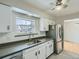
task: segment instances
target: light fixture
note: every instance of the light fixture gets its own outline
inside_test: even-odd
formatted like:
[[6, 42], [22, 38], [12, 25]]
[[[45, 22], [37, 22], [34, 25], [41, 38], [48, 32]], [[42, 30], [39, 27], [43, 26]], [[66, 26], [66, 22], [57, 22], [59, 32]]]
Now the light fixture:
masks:
[[59, 10], [63, 9], [62, 8], [62, 3], [63, 5], [62, 0], [57, 0], [56, 4], [56, 8], [54, 9]]
[[57, 0], [56, 5], [57, 6], [62, 5], [62, 3], [63, 5], [62, 0]]
[[57, 10], [61, 10], [62, 8], [62, 6], [60, 4], [58, 7], [57, 5], [55, 9]]
[[[68, 2], [71, 0], [57, 0], [55, 6], [51, 8], [51, 11], [57, 10], [58, 11], [62, 9], [64, 9], [68, 7]], [[50, 4], [53, 5], [53, 3]]]

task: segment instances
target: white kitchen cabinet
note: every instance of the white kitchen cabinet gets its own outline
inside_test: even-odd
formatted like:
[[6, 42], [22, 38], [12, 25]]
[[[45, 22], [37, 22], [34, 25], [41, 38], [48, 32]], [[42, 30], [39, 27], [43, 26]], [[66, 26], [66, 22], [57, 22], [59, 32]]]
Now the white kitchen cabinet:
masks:
[[54, 48], [53, 41], [49, 42], [51, 43], [50, 46], [50, 53], [51, 55], [54, 51]]
[[49, 29], [49, 25], [53, 25], [54, 23], [54, 21], [47, 18], [42, 18], [44, 17], [40, 18], [40, 31], [48, 31]]
[[23, 59], [45, 59], [45, 46], [43, 45], [39, 46], [38, 46], [29, 50], [24, 50], [23, 53]]
[[29, 50], [24, 50], [23, 53], [23, 59], [45, 59], [53, 53], [53, 40], [51, 40], [45, 43], [32, 48], [28, 49]]
[[50, 54], [50, 48], [48, 43], [47, 48], [47, 54], [46, 56], [47, 58]]
[[37, 46], [30, 49], [26, 50], [23, 51], [23, 59], [45, 59], [53, 53], [53, 40], [52, 40], [50, 41], [49, 41], [43, 44]]
[[38, 59], [45, 59], [45, 46], [41, 46], [38, 50]]
[[11, 16], [12, 12], [11, 14], [11, 8], [8, 6], [0, 4], [0, 32], [8, 32], [12, 31], [11, 26], [11, 19], [12, 21]]
[[50, 41], [48, 41], [46, 47], [46, 57], [50, 56], [53, 52], [54, 51], [53, 48], [53, 44], [52, 40]]
[[40, 31], [48, 31], [48, 23], [46, 18], [40, 18]]
[[37, 50], [34, 50], [32, 51], [27, 52], [25, 50], [23, 54], [23, 59], [37, 59]]

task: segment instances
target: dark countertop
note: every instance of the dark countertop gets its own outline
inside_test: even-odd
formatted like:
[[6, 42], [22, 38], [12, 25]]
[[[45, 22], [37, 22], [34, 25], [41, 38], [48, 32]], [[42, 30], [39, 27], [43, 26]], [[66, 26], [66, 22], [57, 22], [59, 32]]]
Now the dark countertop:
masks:
[[23, 51], [23, 50], [31, 48], [43, 43], [47, 42], [48, 41], [52, 39], [48, 39], [44, 38], [40, 40], [43, 40], [39, 43], [34, 44], [30, 45], [27, 44], [29, 43], [23, 42], [17, 43], [10, 45], [8, 45], [0, 47], [0, 59], [13, 54]]

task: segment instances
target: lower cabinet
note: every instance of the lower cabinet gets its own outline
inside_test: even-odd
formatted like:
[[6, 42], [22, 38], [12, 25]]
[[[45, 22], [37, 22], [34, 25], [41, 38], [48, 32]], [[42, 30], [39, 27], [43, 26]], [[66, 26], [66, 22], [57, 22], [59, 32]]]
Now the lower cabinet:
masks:
[[53, 49], [53, 41], [52, 40], [48, 42], [47, 41], [46, 50], [46, 58], [52, 54], [54, 50]]
[[27, 52], [27, 50], [24, 50], [23, 53], [23, 59], [45, 59], [45, 47], [43, 46], [42, 45], [39, 49], [39, 47], [35, 49], [31, 48], [33, 49]]
[[45, 46], [44, 46], [40, 48], [38, 50], [38, 59], [45, 59]]
[[26, 49], [23, 53], [23, 59], [37, 59], [37, 50], [33, 50], [33, 51], [26, 52]]
[[50, 48], [48, 43], [46, 47], [47, 49], [47, 51], [45, 52], [47, 52], [46, 56], [47, 58], [50, 54]]
[[52, 40], [50, 41], [49, 41], [45, 43], [32, 48], [28, 49], [29, 50], [24, 50], [23, 53], [23, 59], [45, 59], [53, 53], [53, 44]]
[[50, 53], [51, 55], [54, 51], [54, 48], [52, 47], [54, 47], [52, 42], [50, 45]]

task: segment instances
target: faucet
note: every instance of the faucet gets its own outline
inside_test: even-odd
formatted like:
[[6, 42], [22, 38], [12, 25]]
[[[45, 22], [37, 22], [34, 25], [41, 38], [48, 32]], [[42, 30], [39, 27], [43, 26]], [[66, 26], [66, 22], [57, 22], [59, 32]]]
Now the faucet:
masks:
[[28, 34], [28, 38], [30, 42], [32, 40], [31, 35], [32, 37], [32, 34]]

